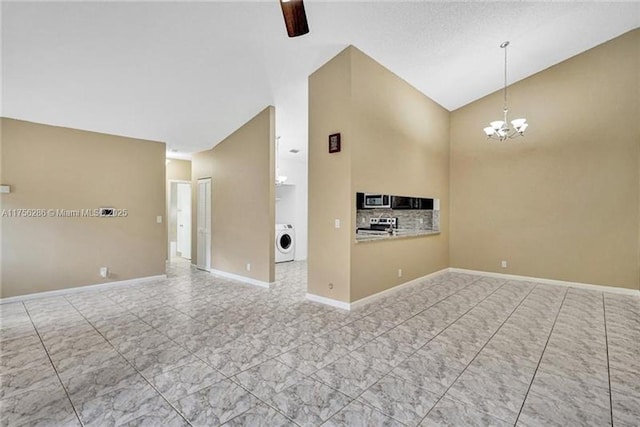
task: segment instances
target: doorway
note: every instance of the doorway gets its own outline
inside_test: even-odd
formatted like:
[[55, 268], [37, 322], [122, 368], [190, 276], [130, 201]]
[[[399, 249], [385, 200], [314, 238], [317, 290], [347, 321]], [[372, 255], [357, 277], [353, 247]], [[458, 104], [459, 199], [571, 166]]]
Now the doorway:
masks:
[[181, 258], [191, 260], [191, 224], [192, 220], [191, 215], [191, 182], [187, 181], [170, 180], [169, 185], [168, 234], [170, 259]]
[[211, 193], [211, 178], [198, 179], [197, 198], [197, 263], [196, 265], [198, 269], [209, 271], [211, 270]]
[[191, 184], [179, 183], [177, 185], [177, 251], [180, 256], [186, 259], [191, 259]]

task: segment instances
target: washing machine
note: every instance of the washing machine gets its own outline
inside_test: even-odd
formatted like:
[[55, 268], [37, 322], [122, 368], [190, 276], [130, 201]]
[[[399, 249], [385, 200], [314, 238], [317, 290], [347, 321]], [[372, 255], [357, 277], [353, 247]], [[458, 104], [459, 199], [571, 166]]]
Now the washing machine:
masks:
[[295, 253], [295, 232], [293, 226], [289, 224], [276, 224], [275, 237], [275, 263], [293, 261]]

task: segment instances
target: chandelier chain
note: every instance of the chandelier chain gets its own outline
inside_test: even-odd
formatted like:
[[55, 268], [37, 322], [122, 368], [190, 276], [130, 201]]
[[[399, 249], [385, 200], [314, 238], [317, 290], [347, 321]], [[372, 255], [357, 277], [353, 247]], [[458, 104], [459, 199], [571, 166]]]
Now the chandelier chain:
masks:
[[508, 108], [507, 99], [507, 49], [508, 43], [504, 43], [504, 59], [505, 57], [504, 64], [504, 108], [505, 112], [506, 112]]

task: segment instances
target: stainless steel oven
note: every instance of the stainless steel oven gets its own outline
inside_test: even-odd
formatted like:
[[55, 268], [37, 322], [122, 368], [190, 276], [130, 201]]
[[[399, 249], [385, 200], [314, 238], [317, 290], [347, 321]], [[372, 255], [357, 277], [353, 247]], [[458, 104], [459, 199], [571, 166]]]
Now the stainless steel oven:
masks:
[[391, 208], [391, 198], [389, 195], [375, 194], [365, 193], [364, 198], [364, 208]]

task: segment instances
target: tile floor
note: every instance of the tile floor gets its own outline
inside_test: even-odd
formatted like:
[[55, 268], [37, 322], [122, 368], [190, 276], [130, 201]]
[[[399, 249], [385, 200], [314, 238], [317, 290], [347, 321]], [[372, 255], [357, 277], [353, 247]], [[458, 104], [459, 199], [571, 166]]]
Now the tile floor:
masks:
[[170, 266], [169, 279], [145, 284], [1, 305], [0, 417], [2, 426], [216, 425], [247, 426], [428, 426], [432, 425], [605, 426], [640, 426], [640, 299], [635, 297], [450, 273], [429, 280], [351, 313], [305, 301], [306, 264], [297, 262], [277, 265], [277, 285], [270, 291], [193, 271], [185, 262]]

